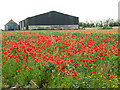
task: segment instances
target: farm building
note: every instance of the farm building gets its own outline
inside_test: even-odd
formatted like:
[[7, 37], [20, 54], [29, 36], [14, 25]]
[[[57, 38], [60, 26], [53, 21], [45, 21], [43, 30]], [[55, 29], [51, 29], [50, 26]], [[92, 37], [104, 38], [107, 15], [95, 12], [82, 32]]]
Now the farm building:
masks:
[[5, 23], [5, 30], [15, 30], [19, 29], [19, 28], [18, 24], [11, 19], [6, 25]]
[[79, 24], [79, 20], [78, 19], [80, 18], [73, 16], [69, 15], [54, 11], [50, 11], [50, 12], [45, 13], [31, 17], [26, 18], [26, 19], [19, 22], [20, 28], [20, 30], [30, 30], [45, 29], [63, 29], [61, 30], [70, 29], [78, 29], [79, 27], [78, 22]]

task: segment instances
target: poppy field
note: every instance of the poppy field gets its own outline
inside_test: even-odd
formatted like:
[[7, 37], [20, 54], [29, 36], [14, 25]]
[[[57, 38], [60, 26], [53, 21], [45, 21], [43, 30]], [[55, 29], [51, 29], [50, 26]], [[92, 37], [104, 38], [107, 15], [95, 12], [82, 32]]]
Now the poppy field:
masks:
[[101, 31], [101, 33], [96, 31], [85, 32], [83, 31], [77, 31], [75, 32], [74, 30], [68, 31], [64, 31], [60, 30], [62, 31], [25, 31], [3, 32], [2, 37], [2, 87], [5, 88], [15, 87], [18, 88], [81, 88], [79, 87], [86, 88], [118, 88], [118, 62], [119, 58], [118, 53], [120, 52], [118, 41], [118, 32], [116, 31]]

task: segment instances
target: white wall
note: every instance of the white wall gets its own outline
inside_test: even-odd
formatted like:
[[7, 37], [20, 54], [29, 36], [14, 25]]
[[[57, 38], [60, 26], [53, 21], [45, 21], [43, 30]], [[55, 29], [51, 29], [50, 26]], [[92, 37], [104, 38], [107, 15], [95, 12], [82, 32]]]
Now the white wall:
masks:
[[28, 28], [29, 30], [38, 29], [64, 29], [62, 30], [67, 29], [73, 30], [74, 29], [78, 29], [79, 26], [77, 25], [29, 25]]

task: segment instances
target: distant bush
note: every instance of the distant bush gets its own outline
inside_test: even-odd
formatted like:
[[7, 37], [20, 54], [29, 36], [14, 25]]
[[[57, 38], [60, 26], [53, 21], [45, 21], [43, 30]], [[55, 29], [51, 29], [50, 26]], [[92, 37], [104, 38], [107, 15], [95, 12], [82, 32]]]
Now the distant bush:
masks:
[[102, 29], [114, 29], [112, 27], [104, 26], [103, 25]]

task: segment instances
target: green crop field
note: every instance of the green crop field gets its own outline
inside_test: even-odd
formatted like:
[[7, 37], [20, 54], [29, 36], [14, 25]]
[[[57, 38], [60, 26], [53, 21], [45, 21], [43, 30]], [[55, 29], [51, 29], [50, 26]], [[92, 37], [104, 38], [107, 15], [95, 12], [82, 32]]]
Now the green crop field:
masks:
[[95, 31], [87, 30], [89, 31], [73, 30], [60, 30], [56, 31], [45, 30], [43, 31], [9, 31], [5, 32], [5, 30], [2, 34], [2, 87], [5, 88], [13, 88], [11, 87], [20, 88], [118, 88], [118, 83], [119, 85], [118, 78], [118, 65], [119, 57], [118, 53], [120, 52], [118, 40], [118, 32], [115, 30], [103, 30]]

